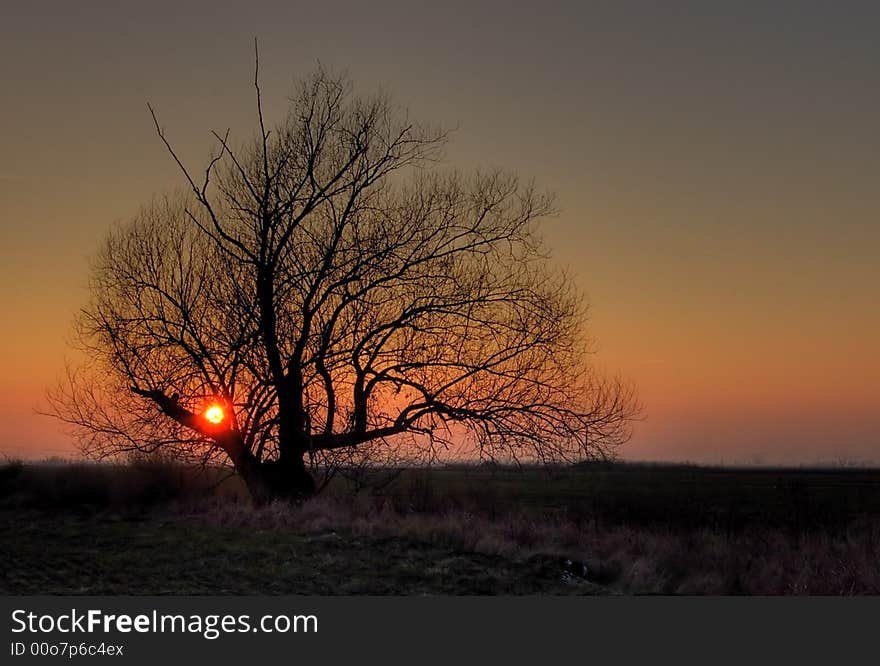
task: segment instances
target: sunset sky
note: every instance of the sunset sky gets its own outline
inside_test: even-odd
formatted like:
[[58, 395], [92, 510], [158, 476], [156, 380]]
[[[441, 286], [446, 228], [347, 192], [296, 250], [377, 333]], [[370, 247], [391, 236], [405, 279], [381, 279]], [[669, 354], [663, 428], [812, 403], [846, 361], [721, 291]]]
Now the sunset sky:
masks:
[[68, 455], [72, 445], [51, 419], [35, 415], [45, 389], [63, 369], [71, 317], [85, 300], [89, 257], [112, 222], [129, 217], [152, 196], [183, 184], [155, 132], [145, 103], [150, 102], [188, 165], [203, 166], [216, 128], [244, 140], [254, 127], [252, 37], [259, 37], [265, 102], [270, 119], [281, 119], [292, 80], [311, 71], [317, 62], [348, 70], [363, 91], [384, 87], [417, 118], [457, 128], [448, 154], [451, 165], [508, 167], [556, 192], [563, 213], [547, 223], [546, 238], [559, 262], [571, 269], [592, 303], [590, 332], [598, 339], [597, 364], [635, 380], [647, 410], [624, 453], [624, 458], [736, 463], [880, 462], [880, 30], [880, 5], [872, 2], [579, 2], [575, 3], [251, 2], [236, 11], [211, 3], [166, 2], [7, 3], [0, 19], [2, 161], [0, 165], [0, 266], [4, 325], [0, 337], [0, 452], [16, 456]]

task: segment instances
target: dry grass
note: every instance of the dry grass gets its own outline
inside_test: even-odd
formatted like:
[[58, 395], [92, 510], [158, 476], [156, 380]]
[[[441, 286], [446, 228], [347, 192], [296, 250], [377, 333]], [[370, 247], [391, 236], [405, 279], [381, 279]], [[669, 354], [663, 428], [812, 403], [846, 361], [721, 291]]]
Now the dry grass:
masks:
[[239, 483], [226, 470], [186, 466], [159, 459], [147, 460], [136, 459], [126, 464], [103, 464], [57, 461], [26, 465], [19, 462], [13, 462], [0, 466], [0, 497], [8, 504], [50, 510], [108, 509], [125, 512], [138, 512], [150, 507], [174, 501], [196, 500], [208, 496], [228, 496], [245, 497]]
[[587, 579], [614, 592], [629, 594], [672, 594], [833, 595], [880, 594], [880, 520], [853, 524], [835, 538], [820, 530], [795, 535], [783, 529], [751, 526], [735, 534], [704, 528], [684, 532], [622, 525], [593, 529], [565, 519], [538, 519], [515, 511], [493, 519], [461, 509], [438, 513], [400, 512], [390, 503], [365, 496], [350, 498], [321, 497], [297, 507], [279, 503], [256, 509], [229, 502], [210, 502], [188, 507], [188, 517], [211, 524], [263, 530], [289, 530], [301, 533], [330, 533], [367, 538], [398, 537], [460, 551], [524, 560], [585, 563]]
[[[171, 591], [205, 593], [287, 593], [291, 592], [397, 594], [434, 593], [559, 593], [829, 595], [880, 594], [880, 475], [875, 471], [810, 474], [804, 471], [763, 473], [631, 468], [560, 471], [552, 478], [537, 472], [483, 476], [473, 470], [413, 471], [382, 493], [354, 492], [342, 485], [302, 505], [251, 506], [237, 482], [220, 470], [200, 470], [170, 464], [138, 462], [128, 466], [70, 465], [0, 466], [0, 504], [8, 581], [3, 590], [14, 593], [70, 590], [63, 580], [53, 580], [49, 589], [43, 573], [24, 570], [32, 562], [56, 569], [61, 561], [82, 563], [63, 569], [80, 590], [104, 593]], [[166, 569], [153, 571], [158, 555], [140, 560], [135, 552], [125, 556], [129, 575], [109, 586], [90, 577], [92, 563], [108, 556], [101, 549], [81, 550], [90, 533], [113, 549], [137, 539], [147, 552], [159, 538]], [[188, 558], [213, 556], [214, 574], [199, 580], [187, 571]], [[224, 586], [224, 567], [236, 573], [243, 587]], [[317, 563], [333, 561], [322, 580], [310, 575]], [[43, 554], [49, 542], [69, 549]]]

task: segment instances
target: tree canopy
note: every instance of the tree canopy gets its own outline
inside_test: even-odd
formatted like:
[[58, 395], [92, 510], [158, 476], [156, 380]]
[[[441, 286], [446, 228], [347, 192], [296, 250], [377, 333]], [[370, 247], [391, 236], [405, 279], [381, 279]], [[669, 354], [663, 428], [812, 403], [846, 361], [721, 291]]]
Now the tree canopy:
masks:
[[[76, 321], [76, 339], [86, 358], [50, 396], [53, 413], [72, 425], [86, 453], [105, 458], [127, 451], [162, 451], [189, 459], [230, 461], [257, 497], [299, 496], [314, 487], [306, 467], [364, 456], [432, 457], [447, 449], [459, 456], [512, 460], [566, 461], [609, 455], [626, 439], [639, 408], [631, 385], [592, 369], [585, 336], [585, 305], [571, 278], [554, 264], [539, 234], [540, 221], [556, 213], [553, 197], [501, 170], [468, 173], [448, 168], [443, 161], [446, 132], [415, 122], [385, 94], [359, 95], [347, 77], [320, 69], [298, 83], [285, 118], [270, 129], [265, 122], [259, 84], [255, 76], [258, 127], [254, 139], [235, 145], [227, 133], [215, 133], [218, 149], [198, 173], [183, 164], [153, 113], [157, 131], [185, 180], [186, 190], [153, 200], [129, 221], [110, 231], [93, 262], [89, 301]], [[218, 424], [203, 417], [209, 404], [224, 410]]]

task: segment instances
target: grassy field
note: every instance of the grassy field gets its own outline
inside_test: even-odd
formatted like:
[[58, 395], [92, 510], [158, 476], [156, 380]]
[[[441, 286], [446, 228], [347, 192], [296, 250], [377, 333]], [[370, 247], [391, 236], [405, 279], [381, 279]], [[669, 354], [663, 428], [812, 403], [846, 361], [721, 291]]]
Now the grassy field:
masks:
[[0, 594], [802, 594], [880, 594], [880, 469], [780, 469], [604, 464], [549, 469], [482, 466], [403, 470], [380, 490], [361, 489], [339, 477], [320, 496], [300, 506], [252, 507], [235, 479], [218, 470], [200, 470], [165, 464], [105, 465], [8, 465], [0, 468]]

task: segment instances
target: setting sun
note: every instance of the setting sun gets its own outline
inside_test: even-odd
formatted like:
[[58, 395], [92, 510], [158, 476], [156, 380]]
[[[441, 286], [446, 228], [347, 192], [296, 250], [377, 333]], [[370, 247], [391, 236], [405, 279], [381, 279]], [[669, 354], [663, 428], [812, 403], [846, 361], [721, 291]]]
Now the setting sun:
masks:
[[205, 419], [214, 424], [218, 424], [223, 421], [225, 415], [222, 407], [218, 405], [214, 404], [209, 407], [204, 413]]

